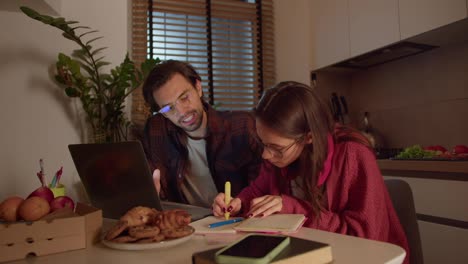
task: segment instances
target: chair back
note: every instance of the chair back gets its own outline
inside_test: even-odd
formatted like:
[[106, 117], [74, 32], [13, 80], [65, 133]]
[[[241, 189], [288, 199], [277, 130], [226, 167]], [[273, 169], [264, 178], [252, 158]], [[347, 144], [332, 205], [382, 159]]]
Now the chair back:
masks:
[[422, 248], [419, 230], [411, 187], [406, 181], [397, 179], [387, 179], [385, 182], [387, 188], [394, 207], [408, 240], [410, 255], [410, 264], [424, 264], [423, 257]]

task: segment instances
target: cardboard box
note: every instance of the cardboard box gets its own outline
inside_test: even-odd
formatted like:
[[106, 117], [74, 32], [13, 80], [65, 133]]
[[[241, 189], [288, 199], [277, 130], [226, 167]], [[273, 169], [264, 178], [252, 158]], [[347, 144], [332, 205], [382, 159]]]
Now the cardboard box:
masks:
[[100, 238], [102, 223], [102, 211], [94, 207], [81, 203], [77, 203], [75, 210], [75, 214], [68, 217], [58, 218], [51, 220], [42, 220], [31, 222], [20, 222], [8, 224], [4, 223], [0, 224], [0, 262], [22, 259], [28, 256], [39, 256], [84, 248], [98, 242]]

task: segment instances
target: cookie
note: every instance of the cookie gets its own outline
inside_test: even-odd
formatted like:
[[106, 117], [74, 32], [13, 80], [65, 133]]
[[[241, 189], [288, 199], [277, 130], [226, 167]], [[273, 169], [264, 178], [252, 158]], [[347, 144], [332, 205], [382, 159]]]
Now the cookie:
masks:
[[142, 206], [138, 206], [131, 209], [124, 214], [120, 219], [120, 220], [128, 222], [128, 226], [137, 226], [144, 225], [148, 223], [153, 221], [154, 217], [159, 213], [156, 209], [151, 208]]
[[111, 242], [120, 243], [126, 243], [133, 242], [137, 240], [138, 239], [130, 236], [120, 236], [118, 237], [117, 237], [111, 240]]
[[145, 238], [137, 240], [135, 243], [154, 243], [163, 241], [165, 238], [166, 237], [162, 234], [159, 234], [155, 236], [150, 238]]
[[108, 230], [106, 234], [105, 239], [110, 241], [119, 236], [123, 231], [127, 229], [128, 225], [127, 221], [118, 221], [117, 223]]
[[131, 236], [138, 239], [154, 237], [160, 233], [160, 229], [156, 226], [137, 226], [133, 227], [130, 227], [128, 232], [130, 236]]
[[193, 228], [189, 226], [184, 226], [184, 227], [176, 229], [169, 229], [161, 230], [161, 233], [167, 238], [178, 238], [186, 236], [191, 234], [192, 232], [193, 234]]

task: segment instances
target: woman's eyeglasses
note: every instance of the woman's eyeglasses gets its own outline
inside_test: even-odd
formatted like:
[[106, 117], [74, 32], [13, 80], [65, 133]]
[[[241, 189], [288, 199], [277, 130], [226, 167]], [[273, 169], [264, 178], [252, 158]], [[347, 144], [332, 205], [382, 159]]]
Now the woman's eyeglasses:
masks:
[[186, 106], [191, 102], [194, 89], [190, 88], [185, 91], [178, 97], [174, 103], [167, 104], [160, 109], [159, 111], [155, 112], [153, 112], [153, 115], [160, 114], [164, 115], [166, 117], [173, 115], [176, 113], [176, 106], [178, 105], [182, 106]]
[[281, 158], [283, 157], [285, 152], [287, 151], [298, 142], [302, 141], [303, 137], [298, 138], [296, 139], [290, 144], [286, 146], [280, 146], [268, 144], [264, 144], [258, 137], [255, 137], [255, 138], [258, 143], [259, 144], [273, 156], [277, 158]]

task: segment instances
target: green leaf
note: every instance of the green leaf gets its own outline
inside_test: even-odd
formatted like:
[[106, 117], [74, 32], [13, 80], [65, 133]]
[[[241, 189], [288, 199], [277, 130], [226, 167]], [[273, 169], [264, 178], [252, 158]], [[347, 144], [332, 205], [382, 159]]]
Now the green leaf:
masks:
[[142, 71], [144, 77], [146, 78], [154, 67], [162, 61], [158, 58], [154, 59], [152, 58], [148, 58], [150, 59], [146, 59], [145, 61], [141, 63], [141, 67], [140, 67]]
[[73, 29], [71, 30], [82, 29], [90, 29], [90, 27], [86, 26], [78, 26], [70, 29]]
[[89, 34], [95, 33], [100, 31], [96, 30], [92, 30], [90, 31], [86, 31], [88, 32], [83, 33], [77, 37], [81, 38]]
[[104, 38], [102, 37], [97, 37], [95, 38], [94, 38], [86, 42], [85, 44], [88, 45], [93, 42], [97, 40]]
[[81, 94], [78, 90], [72, 87], [67, 87], [66, 89], [65, 87], [65, 92], [67, 96], [72, 97], [79, 97]]
[[[42, 15], [29, 7], [21, 7], [22, 12], [31, 18], [61, 30], [63, 37], [72, 41], [77, 44], [79, 48], [75, 49], [70, 56], [59, 52], [56, 64], [57, 72], [54, 77], [56, 82], [63, 88], [67, 96], [78, 98], [81, 102], [89, 124], [94, 131], [106, 132], [106, 140], [121, 140], [127, 138], [128, 127], [132, 124], [125, 116], [125, 100], [128, 95], [141, 84], [143, 80], [160, 60], [156, 59], [148, 59], [137, 68], [127, 53], [121, 64], [114, 67], [107, 73], [103, 73], [103, 66], [111, 64], [104, 60], [105, 56], [100, 56], [96, 58], [106, 47], [93, 48], [91, 44], [104, 37], [90, 38], [98, 30], [93, 30], [86, 26], [80, 26], [78, 21], [68, 21], [64, 18], [60, 17], [55, 18], [47, 15]], [[84, 39], [89, 36], [89, 40]]]
[[74, 41], [75, 41], [74, 35], [72, 35], [66, 32], [65, 32], [61, 35], [68, 39]]
[[103, 50], [107, 49], [107, 47], [101, 47], [103, 48], [99, 48], [95, 50], [90, 54], [93, 56], [94, 56], [101, 52]]

